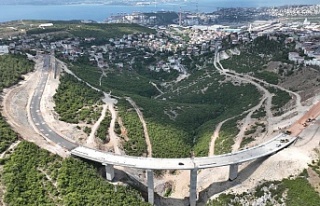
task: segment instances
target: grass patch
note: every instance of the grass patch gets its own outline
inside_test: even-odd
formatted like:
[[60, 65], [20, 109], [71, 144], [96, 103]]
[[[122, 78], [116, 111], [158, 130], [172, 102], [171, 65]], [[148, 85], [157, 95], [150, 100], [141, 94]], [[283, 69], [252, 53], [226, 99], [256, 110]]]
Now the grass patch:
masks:
[[243, 148], [244, 147], [255, 140], [253, 137], [244, 137], [244, 138], [241, 143], [240, 146], [240, 148]]
[[282, 112], [281, 108], [287, 104], [292, 98], [289, 94], [288, 92], [283, 91], [279, 89], [271, 88], [272, 87], [268, 88], [269, 91], [274, 94], [273, 98], [272, 99], [272, 108], [275, 112], [276, 110], [276, 115], [281, 115], [282, 113]]
[[262, 72], [257, 72], [255, 73], [255, 77], [257, 77], [257, 78], [265, 81], [271, 84], [277, 85], [279, 82], [279, 78], [278, 74], [277, 74], [273, 72], [265, 71], [260, 71]]

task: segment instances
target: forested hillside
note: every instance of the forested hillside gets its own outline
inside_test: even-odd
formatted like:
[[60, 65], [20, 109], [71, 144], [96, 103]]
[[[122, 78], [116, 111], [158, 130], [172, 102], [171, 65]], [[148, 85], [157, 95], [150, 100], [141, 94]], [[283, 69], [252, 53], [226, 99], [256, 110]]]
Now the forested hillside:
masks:
[[[113, 69], [107, 70], [107, 75], [102, 77], [100, 86], [98, 80], [102, 73], [94, 67], [83, 62], [70, 64], [70, 69], [79, 77], [104, 91], [112, 91], [113, 94], [119, 97], [130, 96], [142, 110], [147, 126], [153, 149], [153, 157], [165, 157], [169, 158], [180, 157], [188, 157], [193, 150], [196, 156], [206, 156], [208, 153], [208, 142], [214, 129], [214, 125], [223, 119], [236, 115], [250, 108], [250, 106], [258, 103], [260, 95], [256, 88], [251, 85], [244, 85], [236, 86], [230, 83], [221, 84], [225, 79], [218, 74], [210, 64], [204, 65], [199, 69], [194, 65], [202, 65], [207, 56], [201, 56], [188, 59], [184, 62], [190, 73], [189, 78], [175, 84], [173, 83], [168, 86], [163, 86], [167, 79], [160, 80], [150, 74], [146, 60], [140, 58], [137, 62], [139, 70], [121, 70]], [[125, 146], [127, 154], [140, 156], [145, 150], [144, 142], [142, 142], [141, 128], [139, 119], [130, 116], [134, 111], [129, 111], [120, 99], [117, 105], [120, 110], [119, 114], [128, 128], [128, 137], [131, 141], [127, 142]], [[156, 83], [164, 93], [160, 98], [154, 98], [159, 95], [159, 92], [150, 82]], [[229, 144], [222, 152], [229, 152], [231, 143]], [[164, 59], [161, 55], [154, 55], [153, 58]], [[171, 76], [164, 76], [171, 80]], [[233, 133], [226, 135], [232, 137]], [[205, 125], [209, 122], [210, 126]]]
[[95, 122], [99, 117], [101, 112], [101, 108], [96, 107], [100, 104], [102, 93], [92, 89], [83, 82], [78, 81], [76, 78], [68, 74], [64, 74], [60, 79], [60, 84], [56, 94], [54, 95], [55, 105], [56, 103], [55, 110], [60, 116], [60, 120], [65, 121], [69, 123], [78, 123], [82, 121], [89, 123]]
[[128, 186], [115, 186], [109, 183], [97, 174], [97, 170], [92, 166], [79, 160], [72, 158], [63, 159], [44, 150], [40, 149], [32, 143], [26, 142], [21, 142], [15, 150], [5, 162], [2, 177], [2, 181], [5, 187], [4, 201], [9, 206], [24, 205], [22, 206], [49, 205], [99, 206], [103, 205], [108, 206], [132, 205], [139, 206], [149, 205], [144, 202], [140, 194]]
[[0, 56], [0, 92], [1, 92], [3, 88], [11, 86], [16, 83], [20, 80], [22, 79], [20, 75], [25, 74], [33, 70], [34, 66], [34, 63], [26, 58], [26, 56], [18, 55], [6, 55], [4, 56]]
[[[0, 161], [0, 169], [1, 183], [4, 193], [3, 201], [8, 206], [27, 206], [44, 205], [48, 206], [59, 205], [74, 205], [81, 206], [94, 205], [98, 206], [105, 205], [115, 206], [119, 205], [147, 205], [137, 191], [125, 186], [114, 186], [106, 181], [98, 175], [97, 169], [90, 165], [74, 158], [63, 159], [37, 147], [35, 144], [23, 141], [17, 147], [14, 152]], [[13, 85], [22, 79], [21, 75], [33, 70], [33, 63], [22, 56], [10, 55], [0, 56], [0, 90]], [[7, 149], [11, 144], [17, 140], [18, 134], [14, 132], [6, 122], [4, 118], [0, 114], [0, 153]], [[82, 104], [93, 99], [98, 100], [100, 93], [87, 92], [86, 88], [82, 86], [83, 90], [78, 90], [77, 86], [74, 87], [75, 95], [83, 95], [87, 100], [83, 100]], [[70, 84], [71, 79], [68, 84], [64, 85], [66, 88]]]
[[[9, 87], [13, 85], [22, 79], [21, 75], [26, 73], [32, 71], [34, 66], [33, 62], [28, 60], [25, 56], [19, 55], [7, 55], [3, 56], [0, 56], [0, 94], [5, 87]], [[0, 113], [0, 153], [1, 153], [7, 149], [18, 137], [18, 136], [15, 132], [11, 130], [9, 125], [8, 125]]]

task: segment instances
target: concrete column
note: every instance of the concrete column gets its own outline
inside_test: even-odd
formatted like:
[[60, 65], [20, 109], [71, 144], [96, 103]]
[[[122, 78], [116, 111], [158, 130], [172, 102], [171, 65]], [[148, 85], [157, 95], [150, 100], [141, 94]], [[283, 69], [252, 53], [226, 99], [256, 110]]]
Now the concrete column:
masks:
[[197, 169], [193, 169], [191, 170], [190, 171], [190, 195], [189, 199], [190, 203], [190, 206], [196, 206], [197, 198]]
[[148, 193], [148, 203], [151, 203], [149, 204], [154, 205], [154, 174], [153, 170], [148, 170], [146, 171], [147, 175], [147, 179]]
[[238, 164], [231, 164], [229, 170], [229, 180], [232, 181], [236, 179], [238, 175]]
[[110, 181], [112, 181], [114, 178], [114, 166], [110, 164], [105, 164], [106, 175], [106, 179]]

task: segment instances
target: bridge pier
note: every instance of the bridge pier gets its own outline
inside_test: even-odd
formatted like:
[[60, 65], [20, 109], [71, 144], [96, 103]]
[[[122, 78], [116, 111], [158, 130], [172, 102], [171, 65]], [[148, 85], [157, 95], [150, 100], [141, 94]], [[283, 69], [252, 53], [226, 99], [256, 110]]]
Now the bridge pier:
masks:
[[196, 206], [197, 198], [197, 169], [191, 169], [190, 172], [190, 195], [189, 199], [190, 203], [190, 206]]
[[238, 164], [231, 164], [229, 170], [229, 180], [232, 181], [236, 179], [238, 175]]
[[111, 181], [113, 180], [115, 175], [114, 174], [114, 165], [108, 164], [103, 164], [105, 165], [106, 175], [106, 179], [110, 181]]
[[151, 203], [149, 204], [154, 205], [154, 174], [153, 170], [146, 170], [147, 181], [148, 191], [148, 203]]

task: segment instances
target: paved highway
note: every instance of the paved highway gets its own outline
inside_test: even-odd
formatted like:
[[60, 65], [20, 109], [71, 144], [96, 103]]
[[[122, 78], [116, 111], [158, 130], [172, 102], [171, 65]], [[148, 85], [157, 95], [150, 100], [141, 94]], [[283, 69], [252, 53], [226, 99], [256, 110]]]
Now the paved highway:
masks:
[[50, 56], [44, 56], [44, 65], [41, 71], [41, 74], [39, 82], [34, 92], [30, 106], [30, 113], [34, 124], [38, 131], [44, 136], [54, 142], [69, 150], [73, 155], [99, 162], [106, 164], [116, 165], [135, 168], [144, 169], [173, 170], [179, 170], [202, 169], [237, 164], [270, 155], [286, 147], [295, 141], [297, 138], [284, 134], [280, 134], [271, 140], [262, 144], [261, 145], [233, 153], [222, 155], [207, 157], [183, 158], [173, 158], [169, 159], [163, 158], [151, 158], [141, 157], [123, 156], [80, 146], [65, 139], [55, 132], [45, 123], [40, 110], [40, 103], [43, 92], [45, 88], [50, 70]]
[[62, 137], [52, 130], [45, 122], [43, 118], [42, 114], [40, 110], [40, 102], [47, 82], [48, 76], [50, 72], [50, 56], [46, 55], [45, 57], [44, 55], [44, 63], [42, 69], [41, 68], [40, 78], [31, 100], [30, 107], [30, 115], [32, 119], [34, 125], [38, 131], [40, 133], [46, 138], [54, 142], [55, 143], [60, 145], [69, 150], [71, 150], [77, 147], [78, 145], [67, 140]]

